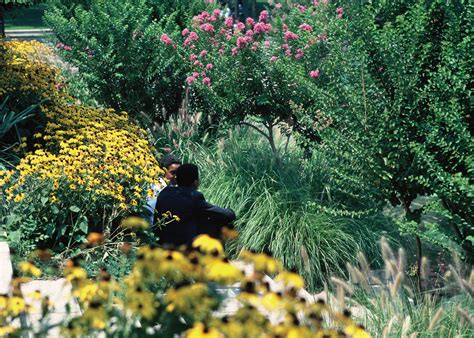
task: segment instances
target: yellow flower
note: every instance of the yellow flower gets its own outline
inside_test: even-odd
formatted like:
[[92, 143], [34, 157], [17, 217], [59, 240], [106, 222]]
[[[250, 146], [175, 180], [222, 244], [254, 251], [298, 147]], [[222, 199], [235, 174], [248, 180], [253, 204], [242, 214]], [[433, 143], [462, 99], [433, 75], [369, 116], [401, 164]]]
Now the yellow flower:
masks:
[[218, 255], [222, 255], [224, 252], [223, 246], [219, 240], [213, 238], [206, 234], [202, 234], [204, 235], [200, 235], [193, 240], [192, 247], [197, 248], [201, 251], [205, 253]]
[[8, 299], [8, 304], [7, 308], [14, 316], [18, 316], [21, 312], [25, 311], [26, 307], [26, 303], [25, 303], [24, 299], [19, 297], [14, 296]]
[[199, 322], [197, 322], [190, 330], [186, 331], [185, 338], [219, 338], [223, 337], [222, 335], [217, 329], [213, 328], [207, 328], [203, 323]]
[[122, 220], [121, 225], [123, 227], [127, 228], [146, 229], [149, 227], [149, 223], [141, 217], [132, 216]]
[[30, 262], [26, 261], [18, 263], [18, 266], [21, 272], [26, 273], [24, 274], [29, 274], [35, 277], [40, 277], [42, 274], [41, 270], [35, 266], [35, 265]]
[[18, 203], [18, 202], [22, 201], [25, 197], [25, 194], [23, 193], [21, 193], [17, 195], [14, 198], [14, 202]]
[[209, 280], [219, 282], [219, 283], [230, 284], [240, 281], [243, 276], [242, 272], [236, 267], [227, 262], [217, 259], [212, 258], [205, 261], [205, 275]]
[[4, 337], [8, 336], [16, 331], [16, 328], [12, 326], [0, 326], [0, 337]]
[[276, 277], [275, 281], [280, 282], [281, 282], [286, 286], [297, 288], [303, 288], [304, 286], [304, 281], [302, 277], [296, 273], [285, 271], [283, 272], [282, 272]]

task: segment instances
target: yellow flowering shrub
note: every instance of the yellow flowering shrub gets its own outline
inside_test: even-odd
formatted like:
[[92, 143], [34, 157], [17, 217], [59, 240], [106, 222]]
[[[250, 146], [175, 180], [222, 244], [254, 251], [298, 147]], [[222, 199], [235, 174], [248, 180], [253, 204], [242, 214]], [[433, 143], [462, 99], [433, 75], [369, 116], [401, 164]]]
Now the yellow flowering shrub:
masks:
[[49, 100], [41, 108], [41, 114], [44, 118], [42, 130], [22, 140], [20, 147], [29, 150], [13, 169], [0, 172], [0, 197], [7, 203], [9, 212], [7, 216], [9, 228], [5, 229], [9, 235], [15, 234], [16, 238], [25, 239], [30, 246], [26, 251], [33, 249], [38, 244], [51, 246], [60, 251], [84, 242], [89, 231], [103, 232], [107, 235], [113, 234], [121, 216], [132, 213], [140, 213], [148, 195], [152, 194], [151, 184], [159, 184], [158, 178], [163, 172], [159, 167], [145, 131], [132, 122], [126, 112], [117, 112], [112, 109], [89, 107], [75, 102], [61, 86], [60, 70], [49, 63], [53, 53], [47, 46], [38, 42], [0, 41], [1, 50], [5, 57], [1, 62], [5, 76], [0, 76], [0, 95], [12, 97], [16, 103], [33, 98]]
[[[64, 277], [72, 283], [73, 293], [82, 308], [82, 315], [59, 324], [62, 337], [96, 336], [102, 334], [109, 336], [146, 337], [172, 337], [176, 335], [188, 338], [238, 338], [243, 337], [268, 338], [285, 337], [289, 338], [338, 337], [369, 338], [368, 333], [352, 319], [349, 312], [340, 313], [321, 300], [316, 302], [304, 298], [299, 294], [304, 285], [299, 275], [283, 270], [280, 263], [268, 255], [245, 252], [242, 256], [247, 266], [241, 269], [225, 258], [221, 242], [206, 235], [200, 235], [192, 247], [169, 250], [157, 247], [143, 246], [138, 249], [135, 263], [130, 274], [125, 279], [115, 280], [104, 270], [97, 279], [91, 280], [78, 262], [70, 262], [64, 270]], [[2, 297], [0, 301], [0, 330], [18, 333], [18, 329], [10, 325], [20, 312], [29, 310], [21, 297]], [[277, 285], [269, 286], [262, 266], [269, 267], [282, 282]], [[27, 277], [35, 274], [31, 262], [18, 267]], [[230, 286], [239, 293], [233, 298], [221, 294]], [[220, 274], [209, 274], [214, 266], [219, 268]], [[47, 305], [42, 319], [47, 324], [48, 310]], [[228, 302], [235, 302], [233, 309], [228, 309]], [[22, 276], [21, 283], [29, 280]], [[253, 268], [252, 272], [245, 272], [249, 267]]]

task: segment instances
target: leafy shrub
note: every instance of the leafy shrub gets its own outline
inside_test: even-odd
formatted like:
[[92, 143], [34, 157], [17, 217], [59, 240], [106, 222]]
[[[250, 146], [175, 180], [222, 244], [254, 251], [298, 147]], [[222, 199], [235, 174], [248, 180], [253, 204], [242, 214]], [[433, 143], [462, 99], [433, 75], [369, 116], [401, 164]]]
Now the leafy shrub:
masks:
[[[190, 68], [186, 81], [192, 90], [191, 105], [194, 111], [204, 113], [213, 119], [213, 123], [249, 124], [267, 138], [277, 159], [278, 155], [274, 139], [273, 129], [276, 125], [287, 132], [295, 131], [303, 134], [312, 139], [316, 136], [312, 128], [326, 128], [330, 122], [322, 111], [314, 109], [315, 96], [325, 94], [319, 91], [320, 73], [316, 63], [326, 55], [327, 34], [337, 23], [335, 14], [328, 10], [332, 6], [322, 6], [314, 9], [315, 18], [311, 18], [311, 11], [303, 13], [297, 10], [290, 12], [287, 21], [275, 20], [271, 22], [268, 11], [261, 12], [258, 22], [249, 17], [245, 23], [234, 21], [230, 18], [221, 18], [219, 9], [211, 13], [203, 12], [195, 17], [192, 24], [182, 32], [184, 40], [177, 48]], [[169, 50], [174, 46], [169, 40], [163, 39]], [[318, 24], [311, 26], [305, 21], [310, 19]]]
[[[92, 98], [102, 105], [128, 111], [135, 117], [140, 117], [143, 113], [154, 120], [161, 121], [168, 115], [176, 112], [181, 101], [184, 79], [184, 65], [178, 55], [172, 50], [160, 47], [160, 37], [164, 30], [173, 38], [181, 34], [175, 20], [177, 14], [163, 15], [157, 19], [153, 5], [148, 1], [116, 1], [92, 2], [85, 7], [78, 6], [71, 15], [62, 7], [54, 7], [45, 14], [45, 20], [55, 33], [58, 40], [57, 51], [65, 60], [78, 67], [80, 72], [77, 76], [85, 84]], [[165, 6], [160, 2], [153, 2], [157, 7]], [[171, 12], [174, 7], [168, 8]]]
[[[39, 244], [50, 246], [57, 250], [69, 249], [84, 241], [90, 231], [104, 232], [106, 236], [114, 237], [118, 220], [126, 214], [140, 212], [140, 208], [145, 202], [151, 183], [157, 183], [158, 175], [162, 172], [154, 158], [152, 149], [147, 140], [145, 131], [130, 122], [126, 113], [118, 113], [111, 109], [98, 109], [71, 103], [65, 95], [61, 98], [53, 96], [54, 104], [41, 107], [47, 121], [43, 131], [34, 135], [29, 141], [33, 150], [26, 155], [14, 169], [1, 172], [3, 227], [10, 239], [27, 251]], [[19, 72], [28, 69], [29, 58], [36, 58], [33, 50], [26, 59], [13, 59], [20, 63]], [[28, 86], [23, 90], [31, 90]]]

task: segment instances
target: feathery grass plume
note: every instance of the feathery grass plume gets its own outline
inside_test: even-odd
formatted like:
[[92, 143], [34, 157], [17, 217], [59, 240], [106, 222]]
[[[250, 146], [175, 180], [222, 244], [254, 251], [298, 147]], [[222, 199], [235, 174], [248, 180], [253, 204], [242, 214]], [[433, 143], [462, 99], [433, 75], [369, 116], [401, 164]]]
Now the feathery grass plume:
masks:
[[410, 337], [411, 338], [415, 338], [419, 335], [417, 334], [419, 333], [415, 332], [411, 334]]
[[468, 282], [471, 289], [474, 289], [474, 269], [472, 269], [470, 274], [469, 281], [470, 282]]
[[393, 283], [389, 283], [389, 288], [391, 297], [393, 298], [396, 296], [399, 289], [404, 278], [404, 274], [401, 272], [399, 272]]
[[408, 334], [408, 332], [411, 326], [411, 318], [408, 314], [408, 316], [406, 316], [402, 326], [401, 336], [402, 338], [406, 338]]
[[354, 272], [357, 276], [358, 280], [360, 281], [360, 285], [366, 290], [364, 291], [370, 292], [371, 290], [368, 280], [368, 275], [364, 275], [359, 269], [355, 268], [354, 267]]
[[449, 272], [451, 272], [451, 274], [461, 290], [465, 291], [464, 283], [463, 283], [462, 279], [459, 274], [456, 270], [454, 266], [450, 264], [448, 267], [449, 268]]
[[387, 326], [384, 328], [382, 336], [384, 338], [388, 338], [390, 337], [390, 333], [392, 329], [392, 327], [394, 323], [398, 318], [398, 315], [394, 315], [390, 320]]
[[376, 285], [384, 286], [384, 283], [378, 278], [374, 276], [371, 277], [372, 283], [378, 284]]
[[415, 297], [415, 293], [414, 293], [413, 289], [406, 285], [403, 285], [403, 288], [408, 295], [409, 297], [413, 298]]
[[443, 307], [440, 307], [435, 314], [431, 320], [428, 327], [428, 331], [430, 331], [434, 329], [439, 322], [444, 311]]
[[382, 253], [382, 256], [384, 260], [395, 260], [395, 258], [394, 254], [385, 237], [382, 237], [380, 240], [380, 245]]
[[421, 268], [420, 275], [421, 279], [426, 280], [428, 279], [429, 273], [429, 267], [428, 260], [426, 257], [422, 257], [421, 264]]
[[406, 267], [406, 256], [405, 251], [403, 248], [399, 248], [398, 253], [398, 270], [400, 271], [404, 271]]
[[305, 271], [310, 272], [311, 270], [310, 260], [309, 257], [308, 252], [305, 246], [301, 244], [300, 249], [300, 253]]
[[335, 277], [331, 277], [331, 281], [338, 286], [342, 287], [345, 291], [346, 292], [350, 295], [351, 295], [354, 293], [354, 289], [347, 283], [344, 281], [340, 279]]
[[338, 284], [337, 283], [336, 292], [336, 298], [338, 305], [341, 308], [339, 309], [344, 309], [345, 307], [345, 291], [344, 287]]
[[365, 256], [362, 252], [360, 252], [357, 254], [357, 258], [361, 268], [362, 272], [364, 272], [365, 275], [368, 275], [370, 272], [370, 267], [367, 260]]
[[352, 283], [355, 284], [359, 284], [359, 281], [357, 275], [354, 270], [354, 267], [348, 262], [346, 262], [346, 268], [349, 273], [349, 277], [350, 277]]
[[470, 325], [474, 325], [474, 316], [469, 314], [467, 311], [460, 306], [458, 305], [456, 308], [457, 313], [460, 315], [461, 319], [461, 325], [464, 325], [466, 322], [470, 324]]
[[398, 274], [398, 270], [397, 265], [395, 260], [386, 260], [385, 263], [385, 274], [387, 279], [390, 279], [394, 280]]

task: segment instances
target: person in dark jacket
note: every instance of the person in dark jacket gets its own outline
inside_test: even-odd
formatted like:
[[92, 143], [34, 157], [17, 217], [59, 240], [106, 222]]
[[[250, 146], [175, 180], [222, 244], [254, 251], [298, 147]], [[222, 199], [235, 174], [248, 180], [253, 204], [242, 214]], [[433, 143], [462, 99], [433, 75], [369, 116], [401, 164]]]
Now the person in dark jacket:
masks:
[[222, 208], [211, 204], [206, 201], [203, 194], [197, 190], [199, 183], [199, 176], [198, 167], [193, 164], [182, 164], [176, 172], [177, 186], [168, 186], [162, 190], [158, 197], [156, 205], [156, 214], [161, 215], [168, 214], [166, 225], [156, 231], [160, 244], [170, 244], [176, 246], [185, 244], [189, 245], [196, 236], [200, 234], [207, 234], [213, 237], [219, 238], [222, 227], [234, 221], [236, 217], [234, 212], [230, 209]]

